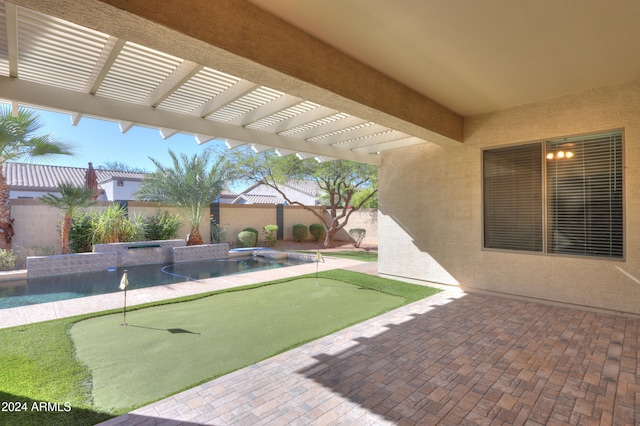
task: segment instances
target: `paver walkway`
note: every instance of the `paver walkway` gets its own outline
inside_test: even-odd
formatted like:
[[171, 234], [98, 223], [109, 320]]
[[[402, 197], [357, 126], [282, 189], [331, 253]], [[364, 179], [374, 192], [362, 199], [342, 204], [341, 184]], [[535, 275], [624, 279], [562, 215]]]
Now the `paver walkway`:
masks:
[[631, 318], [492, 296], [447, 291], [388, 313], [106, 422], [103, 425], [176, 425], [180, 424], [253, 425], [381, 425], [388, 424], [411, 425], [492, 425], [496, 424], [541, 425], [631, 425], [640, 423], [640, 380], [638, 376], [640, 320]]

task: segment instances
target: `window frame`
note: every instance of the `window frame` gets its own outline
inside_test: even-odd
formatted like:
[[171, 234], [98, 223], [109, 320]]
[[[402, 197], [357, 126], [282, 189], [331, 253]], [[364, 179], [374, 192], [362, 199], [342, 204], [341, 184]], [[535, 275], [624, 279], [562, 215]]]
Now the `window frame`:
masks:
[[[625, 134], [623, 127], [618, 129], [606, 130], [568, 136], [562, 136], [511, 144], [488, 146], [482, 148], [480, 157], [481, 167], [481, 251], [501, 252], [559, 257], [568, 257], [572, 258], [615, 261], [626, 261], [627, 250], [626, 243], [627, 238], [626, 219], [626, 167]], [[600, 136], [604, 137], [609, 134], [613, 135], [619, 134], [620, 139], [621, 175], [621, 257], [602, 255], [553, 252], [549, 244], [549, 237], [552, 226], [549, 220], [549, 213], [551, 202], [548, 191], [548, 175], [546, 154], [548, 149], [548, 143], [553, 143], [563, 139], [591, 138]], [[515, 148], [516, 147], [539, 144], [541, 155], [542, 168], [541, 177], [541, 212], [542, 245], [539, 251], [508, 248], [501, 248], [487, 247], [486, 234], [487, 212], [487, 197], [485, 185], [486, 174], [485, 165], [486, 152], [506, 148]]]

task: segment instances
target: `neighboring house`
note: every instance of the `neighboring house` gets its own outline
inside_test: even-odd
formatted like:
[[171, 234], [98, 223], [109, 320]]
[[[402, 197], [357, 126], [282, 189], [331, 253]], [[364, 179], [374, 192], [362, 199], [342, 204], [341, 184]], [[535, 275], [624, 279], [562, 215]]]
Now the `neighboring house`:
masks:
[[[8, 162], [3, 165], [3, 170], [7, 183], [10, 188], [10, 199], [33, 199], [38, 198], [48, 193], [58, 194], [57, 190], [58, 184], [66, 182], [78, 186], [84, 186], [86, 168]], [[98, 200], [110, 201], [119, 200], [131, 200], [133, 192], [138, 189], [145, 173], [129, 172], [95, 169], [98, 182], [98, 186], [101, 191]]]
[[281, 197], [273, 195], [263, 195], [245, 194], [241, 194], [234, 199], [232, 204], [252, 204], [271, 205], [286, 204], [285, 200]]
[[[302, 181], [290, 181], [280, 186], [281, 189], [290, 201], [312, 206], [320, 205], [320, 198], [321, 192], [316, 181], [310, 180], [304, 180]], [[253, 184], [243, 191], [233, 200], [232, 204], [288, 204], [279, 192], [267, 185], [261, 184]]]
[[232, 204], [234, 200], [238, 197], [238, 193], [228, 191], [224, 191], [217, 197], [216, 202], [217, 202], [221, 204]]
[[[144, 173], [115, 171], [101, 170], [97, 170], [98, 176], [98, 185], [104, 192], [105, 199], [109, 201], [118, 200], [129, 200], [133, 199], [133, 193], [138, 190], [145, 175]], [[107, 177], [101, 178], [100, 172], [104, 172]]]

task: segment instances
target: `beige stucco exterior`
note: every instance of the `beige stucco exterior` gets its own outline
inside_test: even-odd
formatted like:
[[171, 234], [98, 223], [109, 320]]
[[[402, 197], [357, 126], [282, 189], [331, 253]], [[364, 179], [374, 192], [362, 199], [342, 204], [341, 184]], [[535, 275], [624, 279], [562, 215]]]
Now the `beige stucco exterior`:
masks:
[[[460, 286], [465, 289], [498, 292], [625, 312], [640, 313], [640, 236], [637, 231], [640, 220], [640, 174], [636, 166], [640, 160], [640, 80], [624, 85], [599, 89], [465, 119], [464, 144], [458, 148], [447, 148], [435, 145], [427, 145], [398, 149], [385, 153], [380, 172], [379, 216], [380, 272], [384, 274]], [[625, 155], [625, 260], [621, 261], [540, 254], [527, 254], [482, 250], [482, 179], [481, 148], [604, 131], [623, 128]]]

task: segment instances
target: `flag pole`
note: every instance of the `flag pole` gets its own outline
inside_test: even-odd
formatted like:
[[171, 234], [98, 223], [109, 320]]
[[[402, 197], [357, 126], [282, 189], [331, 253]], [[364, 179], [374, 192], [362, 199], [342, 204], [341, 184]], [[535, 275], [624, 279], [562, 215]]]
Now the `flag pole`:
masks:
[[120, 283], [119, 289], [124, 291], [124, 297], [123, 318], [123, 322], [120, 326], [127, 326], [126, 317], [126, 299], [128, 283], [128, 273], [125, 269]]
[[324, 264], [324, 259], [320, 253], [319, 249], [318, 251], [317, 249], [316, 267], [315, 284], [313, 285], [317, 286], [318, 284], [318, 279], [319, 263], [321, 260]]
[[124, 293], [124, 299], [123, 316], [123, 326], [127, 326], [126, 317], [126, 300], [127, 290], [125, 286]]

